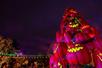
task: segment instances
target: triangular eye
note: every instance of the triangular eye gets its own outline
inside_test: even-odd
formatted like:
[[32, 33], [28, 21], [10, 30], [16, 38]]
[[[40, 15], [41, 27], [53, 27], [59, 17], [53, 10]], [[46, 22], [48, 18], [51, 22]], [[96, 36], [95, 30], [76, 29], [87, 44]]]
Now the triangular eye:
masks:
[[67, 18], [70, 18], [72, 16], [67, 16]]
[[75, 22], [75, 19], [72, 19], [72, 22]]

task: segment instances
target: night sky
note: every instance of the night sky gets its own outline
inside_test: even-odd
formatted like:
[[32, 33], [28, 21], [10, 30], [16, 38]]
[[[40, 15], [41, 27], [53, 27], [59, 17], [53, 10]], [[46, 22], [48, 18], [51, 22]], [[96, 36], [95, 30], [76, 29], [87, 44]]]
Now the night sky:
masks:
[[69, 7], [75, 7], [81, 14], [90, 24], [94, 26], [101, 32], [102, 22], [102, 0], [3, 0], [0, 5], [0, 33], [12, 38], [15, 39], [18, 44], [17, 47], [21, 49], [21, 51], [25, 54], [45, 54], [47, 53], [49, 46], [50, 48], [50, 44], [55, 38], [55, 34], [59, 29], [59, 24], [63, 14], [64, 10]]

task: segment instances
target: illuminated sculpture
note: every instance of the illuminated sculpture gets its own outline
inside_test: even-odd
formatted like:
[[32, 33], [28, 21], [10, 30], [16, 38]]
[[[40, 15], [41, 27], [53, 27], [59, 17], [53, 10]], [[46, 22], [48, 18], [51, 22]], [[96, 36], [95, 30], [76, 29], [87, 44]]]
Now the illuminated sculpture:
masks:
[[98, 33], [97, 33], [95, 28], [89, 25], [81, 16], [74, 8], [68, 8], [70, 9], [66, 9], [62, 20], [60, 24], [60, 32], [57, 32], [56, 35], [56, 40], [53, 46], [53, 55], [51, 55], [50, 60], [50, 68], [67, 68], [67, 64], [69, 64], [69, 67], [72, 68], [82, 68], [86, 65], [92, 65], [92, 67], [98, 68], [102, 68], [102, 43], [101, 39], [98, 38]]

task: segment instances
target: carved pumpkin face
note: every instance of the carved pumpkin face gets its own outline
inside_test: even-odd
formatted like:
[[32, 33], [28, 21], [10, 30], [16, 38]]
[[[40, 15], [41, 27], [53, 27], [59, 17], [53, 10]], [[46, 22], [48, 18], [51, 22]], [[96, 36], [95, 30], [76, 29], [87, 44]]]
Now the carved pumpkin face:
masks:
[[78, 19], [77, 21], [77, 18], [71, 17], [67, 19], [69, 19], [68, 27], [69, 26], [71, 28], [75, 28], [79, 26], [80, 23]]
[[79, 19], [80, 17], [76, 10], [72, 9], [70, 9], [66, 11], [64, 15], [64, 27], [66, 31], [68, 28], [73, 29], [74, 28], [78, 28], [80, 25], [80, 20]]

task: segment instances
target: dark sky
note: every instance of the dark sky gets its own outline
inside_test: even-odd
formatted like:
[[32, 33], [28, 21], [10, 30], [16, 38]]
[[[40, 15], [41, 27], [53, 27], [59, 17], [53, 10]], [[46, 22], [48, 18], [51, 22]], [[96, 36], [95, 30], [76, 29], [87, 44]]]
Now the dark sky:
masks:
[[56, 31], [59, 29], [59, 24], [63, 14], [64, 10], [69, 7], [75, 7], [83, 16], [90, 24], [94, 26], [100, 31], [101, 31], [102, 23], [101, 25], [102, 19], [102, 9], [101, 4], [102, 6], [102, 0], [3, 0], [0, 5], [0, 33], [8, 36], [13, 38], [14, 39], [18, 42], [18, 46], [21, 50], [22, 51], [26, 54], [40, 54], [38, 53], [46, 54], [47, 51], [50, 45], [49, 43], [54, 40]]

